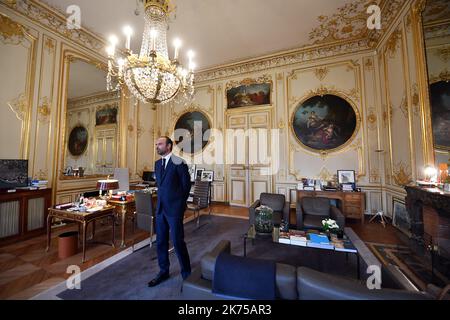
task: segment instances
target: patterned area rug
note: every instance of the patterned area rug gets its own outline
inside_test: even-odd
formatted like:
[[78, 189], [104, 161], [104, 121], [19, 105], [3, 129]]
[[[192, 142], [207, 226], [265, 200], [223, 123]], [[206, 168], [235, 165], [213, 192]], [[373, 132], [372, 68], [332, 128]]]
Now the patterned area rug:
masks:
[[431, 262], [414, 254], [407, 246], [383, 244], [366, 242], [366, 244], [384, 265], [390, 264], [398, 266], [403, 273], [419, 288], [422, 290], [426, 290], [427, 284], [432, 283], [439, 287], [443, 287], [450, 283], [449, 277], [434, 269], [434, 276], [432, 275]]

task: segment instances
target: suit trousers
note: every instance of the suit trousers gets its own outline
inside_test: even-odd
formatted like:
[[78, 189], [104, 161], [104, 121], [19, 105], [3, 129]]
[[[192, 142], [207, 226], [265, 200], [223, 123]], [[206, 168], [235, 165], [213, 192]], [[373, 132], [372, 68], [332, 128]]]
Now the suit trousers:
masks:
[[176, 254], [178, 258], [183, 279], [185, 279], [191, 272], [190, 260], [186, 244], [184, 240], [184, 234], [183, 215], [173, 217], [167, 215], [164, 208], [162, 208], [161, 212], [156, 215], [157, 251], [160, 274], [169, 274], [170, 261], [169, 260], [169, 232], [173, 243]]

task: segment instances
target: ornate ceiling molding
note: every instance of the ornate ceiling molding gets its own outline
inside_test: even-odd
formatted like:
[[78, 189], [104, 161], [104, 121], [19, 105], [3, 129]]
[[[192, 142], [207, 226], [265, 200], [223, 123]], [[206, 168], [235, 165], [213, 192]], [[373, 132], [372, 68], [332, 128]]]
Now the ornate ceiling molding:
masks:
[[[311, 43], [296, 50], [292, 50], [271, 55], [248, 60], [237, 63], [229, 64], [199, 71], [196, 75], [196, 82], [198, 83], [236, 76], [248, 73], [264, 71], [268, 69], [276, 68], [335, 56], [360, 52], [367, 50], [374, 50], [378, 45], [383, 36], [390, 28], [395, 19], [404, 6], [408, 5], [409, 1], [401, 0], [358, 0], [355, 2], [341, 7], [335, 15], [318, 17], [319, 27], [313, 30], [310, 34]], [[367, 31], [367, 15], [366, 11], [369, 4], [379, 3], [382, 13], [382, 30]]]
[[109, 102], [117, 102], [118, 105], [119, 96], [118, 96], [117, 92], [104, 92], [96, 94], [68, 100], [67, 104], [69, 108], [73, 108], [78, 107], [95, 104]]
[[55, 9], [36, 0], [0, 0], [0, 5], [7, 7], [35, 22], [43, 27], [48, 29], [64, 38], [68, 39], [86, 48], [94, 51], [97, 53], [102, 52], [106, 44], [107, 44], [105, 40], [84, 28], [78, 29], [67, 29], [67, 20], [64, 15]]
[[6, 15], [0, 14], [0, 40], [6, 44], [15, 44], [15, 45], [19, 44], [24, 40], [25, 36], [25, 27], [20, 24], [12, 20]]

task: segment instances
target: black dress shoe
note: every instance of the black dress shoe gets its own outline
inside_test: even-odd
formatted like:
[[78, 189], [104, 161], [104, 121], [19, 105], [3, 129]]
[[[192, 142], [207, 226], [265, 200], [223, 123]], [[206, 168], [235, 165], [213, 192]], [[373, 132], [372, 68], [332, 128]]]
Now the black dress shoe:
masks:
[[162, 282], [168, 279], [169, 278], [169, 274], [162, 274], [164, 275], [159, 275], [155, 278], [148, 282], [148, 287], [153, 287], [158, 285]]

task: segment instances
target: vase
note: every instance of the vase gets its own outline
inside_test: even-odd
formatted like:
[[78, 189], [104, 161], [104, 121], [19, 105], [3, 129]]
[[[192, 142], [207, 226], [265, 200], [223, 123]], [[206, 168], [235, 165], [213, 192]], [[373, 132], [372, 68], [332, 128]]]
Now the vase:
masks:
[[271, 235], [274, 227], [273, 220], [273, 210], [270, 208], [266, 207], [264, 208], [256, 208], [255, 213], [255, 229], [258, 234], [269, 235]]

